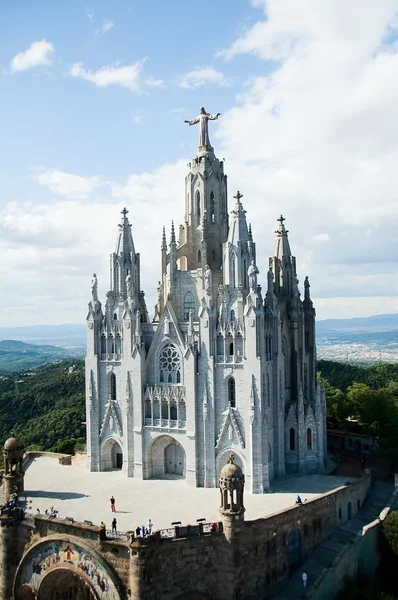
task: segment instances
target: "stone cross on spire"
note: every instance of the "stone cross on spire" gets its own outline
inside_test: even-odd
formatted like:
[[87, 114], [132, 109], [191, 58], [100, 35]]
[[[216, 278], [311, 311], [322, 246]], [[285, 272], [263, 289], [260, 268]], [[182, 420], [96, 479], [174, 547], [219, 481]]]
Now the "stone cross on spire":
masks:
[[239, 190], [238, 190], [235, 196], [234, 197], [239, 203], [240, 199], [243, 197], [243, 193], [242, 195]]

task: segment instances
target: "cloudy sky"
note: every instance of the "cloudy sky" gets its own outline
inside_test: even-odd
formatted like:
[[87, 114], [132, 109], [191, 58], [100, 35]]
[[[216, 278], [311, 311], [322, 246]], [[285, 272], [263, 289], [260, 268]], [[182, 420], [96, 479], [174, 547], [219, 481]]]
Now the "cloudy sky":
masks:
[[260, 281], [265, 286], [268, 256], [272, 253], [277, 216], [284, 213], [301, 285], [308, 274], [319, 318], [349, 317], [398, 312], [398, 46], [398, 0], [226, 0], [191, 2], [152, 0], [94, 0], [91, 5], [80, 1], [2, 0], [0, 10], [0, 325], [83, 323], [90, 294], [90, 276], [97, 271], [100, 297], [104, 300], [109, 283], [109, 254], [114, 247], [121, 208], [128, 207], [136, 249], [141, 253], [142, 283], [151, 313], [160, 272], [161, 226], [184, 222], [184, 179], [188, 161], [195, 156], [198, 131], [182, 122], [197, 115], [202, 104], [210, 112], [223, 113], [218, 122], [211, 124], [211, 140], [219, 158], [225, 158], [230, 200], [239, 187], [257, 246]]

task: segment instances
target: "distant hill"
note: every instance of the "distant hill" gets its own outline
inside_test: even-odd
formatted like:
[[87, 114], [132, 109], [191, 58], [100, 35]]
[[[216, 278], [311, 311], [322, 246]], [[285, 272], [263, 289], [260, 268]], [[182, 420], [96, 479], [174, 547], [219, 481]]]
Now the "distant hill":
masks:
[[398, 329], [398, 314], [385, 314], [381, 315], [377, 315], [365, 318], [362, 317], [349, 319], [330, 319], [317, 321], [317, 329], [318, 333], [322, 333], [326, 331], [390, 331]]
[[[377, 361], [390, 362], [398, 361], [398, 314], [384, 314], [364, 318], [319, 320], [316, 324], [318, 358], [333, 359], [346, 362], [350, 361], [373, 362]], [[48, 356], [47, 362], [57, 360], [55, 352], [68, 351], [73, 354], [63, 353], [58, 358], [66, 358], [70, 356], [83, 356], [86, 348], [86, 326], [82, 324], [65, 324], [67, 325], [46, 326], [0, 327], [0, 340], [12, 340], [19, 341], [35, 346], [37, 355], [33, 360], [32, 366], [43, 364]], [[0, 346], [0, 370], [4, 370], [3, 354], [1, 350], [5, 350]], [[48, 345], [58, 348], [47, 352], [44, 348]], [[30, 363], [26, 362], [17, 366], [23, 369], [25, 363], [28, 368]], [[20, 349], [21, 357], [27, 358], [26, 353]], [[13, 361], [9, 360], [8, 366], [13, 365]], [[42, 347], [41, 351], [36, 350], [38, 346]], [[12, 357], [16, 360], [16, 354]]]
[[65, 325], [49, 326], [45, 325], [14, 327], [0, 327], [0, 340], [17, 340], [25, 342], [29, 344], [35, 344], [44, 345], [48, 344], [68, 349], [85, 351], [86, 343], [86, 327], [82, 324], [67, 324]]
[[385, 314], [364, 318], [342, 319], [331, 319], [318, 321], [316, 325], [318, 354], [318, 358], [331, 359], [347, 362], [398, 362], [398, 314]]
[[0, 343], [0, 373], [15, 372], [26, 370], [48, 363], [59, 361], [68, 358], [82, 356], [82, 351], [78, 352], [50, 345], [42, 345], [30, 344], [17, 340], [2, 340]]

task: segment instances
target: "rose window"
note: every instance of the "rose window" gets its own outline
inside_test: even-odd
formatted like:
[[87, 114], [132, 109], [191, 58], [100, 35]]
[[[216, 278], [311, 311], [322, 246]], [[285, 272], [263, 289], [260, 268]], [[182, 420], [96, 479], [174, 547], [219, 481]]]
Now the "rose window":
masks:
[[180, 373], [181, 369], [180, 364], [180, 358], [178, 353], [174, 346], [168, 343], [162, 350], [160, 356], [160, 382], [171, 383], [180, 383], [181, 377]]

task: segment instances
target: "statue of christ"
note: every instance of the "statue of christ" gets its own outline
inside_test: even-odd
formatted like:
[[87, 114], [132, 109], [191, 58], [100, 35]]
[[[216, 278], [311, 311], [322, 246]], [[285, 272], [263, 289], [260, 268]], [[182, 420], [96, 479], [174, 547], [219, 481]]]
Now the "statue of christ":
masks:
[[188, 125], [200, 124], [199, 133], [199, 147], [206, 146], [211, 148], [208, 131], [208, 120], [217, 120], [221, 113], [213, 114], [206, 113], [205, 108], [201, 107], [199, 116], [198, 116], [191, 120], [185, 120], [184, 122], [190, 124]]

